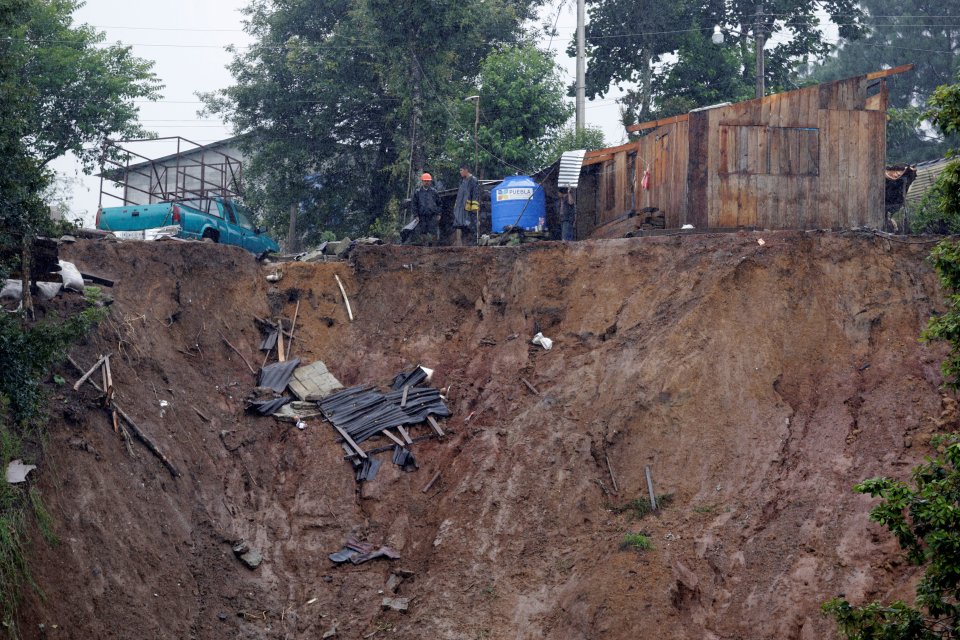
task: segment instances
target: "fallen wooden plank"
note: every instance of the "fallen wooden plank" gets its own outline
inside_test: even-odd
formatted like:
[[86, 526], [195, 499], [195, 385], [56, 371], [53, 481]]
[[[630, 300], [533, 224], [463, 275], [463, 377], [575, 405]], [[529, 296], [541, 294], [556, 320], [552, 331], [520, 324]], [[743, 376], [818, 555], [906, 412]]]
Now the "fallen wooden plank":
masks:
[[645, 473], [648, 486], [649, 496], [652, 510], [657, 510], [657, 506], [655, 494], [652, 477], [652, 473], [649, 466], [645, 466]]
[[538, 390], [534, 387], [534, 385], [524, 378], [522, 376], [520, 379], [533, 394], [539, 396], [540, 394]]
[[413, 442], [408, 433], [406, 429], [401, 425], [397, 425], [397, 429], [400, 433], [403, 438], [408, 444], [412, 444]]
[[81, 271], [80, 274], [84, 280], [89, 280], [96, 284], [108, 287], [114, 287], [114, 280], [102, 277], [97, 275], [84, 272]]
[[[285, 353], [283, 335], [279, 335], [277, 343], [278, 359], [279, 362], [284, 362], [286, 358], [285, 357]], [[278, 325], [282, 326], [282, 324], [278, 321]]]
[[343, 296], [347, 311], [349, 320], [352, 322], [354, 318], [353, 315], [350, 303], [341, 280], [337, 274], [335, 274], [335, 278], [338, 285]]
[[336, 430], [361, 458], [366, 459], [368, 456], [350, 436], [347, 432], [340, 427], [333, 425]]
[[80, 379], [76, 382], [74, 386], [74, 390], [78, 390], [81, 385], [102, 365], [105, 360], [107, 356], [101, 356], [93, 366], [89, 370], [84, 373]]
[[402, 408], [406, 407], [408, 393], [409, 389], [409, 386], [404, 386], [400, 406]]
[[444, 433], [437, 422], [433, 416], [428, 415], [427, 420], [431, 427], [438, 436], [443, 437]]
[[[289, 357], [292, 352], [294, 336], [298, 314], [300, 306], [300, 300], [298, 297], [296, 305], [295, 312], [292, 322], [290, 333], [290, 341], [288, 346], [286, 355]], [[282, 341], [282, 335], [277, 337]], [[282, 327], [281, 332], [282, 334]]]
[[[174, 478], [179, 477], [180, 473], [176, 468], [155, 444], [123, 410], [115, 403], [113, 403], [113, 408], [132, 430], [134, 435], [166, 466]], [[72, 357], [68, 355], [67, 360], [78, 371], [85, 371]], [[99, 391], [103, 394], [104, 390], [93, 379], [86, 380]]]
[[[256, 374], [251, 365], [239, 350], [233, 345], [230, 342], [223, 334], [223, 333], [218, 330], [218, 333], [227, 346], [231, 348], [243, 361], [252, 375], [253, 374]], [[282, 354], [282, 348], [281, 351]]]
[[402, 447], [406, 446], [404, 442], [391, 433], [388, 429], [383, 429], [382, 433], [398, 445]]
[[196, 412], [198, 416], [206, 422], [211, 422], [211, 419], [204, 414], [198, 409], [195, 406], [194, 408], [191, 404], [191, 408]]
[[441, 475], [441, 471], [437, 471], [436, 473], [422, 490], [423, 493], [427, 493], [439, 478]]
[[105, 358], [102, 367], [104, 378], [104, 384], [105, 392], [104, 405], [108, 407], [111, 405], [114, 393], [114, 388], [110, 363], [110, 355], [108, 354]]
[[618, 494], [619, 492], [618, 486], [613, 472], [611, 464], [609, 458], [605, 453], [605, 458], [613, 489], [615, 494]]

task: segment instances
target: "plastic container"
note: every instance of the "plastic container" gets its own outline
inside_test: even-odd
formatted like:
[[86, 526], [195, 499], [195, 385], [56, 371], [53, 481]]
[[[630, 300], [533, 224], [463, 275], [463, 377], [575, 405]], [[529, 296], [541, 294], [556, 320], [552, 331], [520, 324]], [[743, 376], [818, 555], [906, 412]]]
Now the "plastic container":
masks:
[[504, 179], [502, 183], [491, 190], [491, 216], [493, 233], [501, 233], [508, 227], [514, 225], [525, 230], [542, 230], [543, 224], [540, 219], [546, 219], [546, 207], [544, 189], [528, 176], [511, 176]]

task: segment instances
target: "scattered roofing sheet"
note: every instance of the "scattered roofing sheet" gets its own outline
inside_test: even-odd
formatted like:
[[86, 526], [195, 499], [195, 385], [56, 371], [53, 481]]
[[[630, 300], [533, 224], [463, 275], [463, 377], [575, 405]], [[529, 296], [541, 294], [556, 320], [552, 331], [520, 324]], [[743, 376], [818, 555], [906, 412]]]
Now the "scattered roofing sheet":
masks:
[[400, 554], [390, 547], [386, 546], [382, 546], [378, 548], [374, 544], [358, 541], [353, 537], [349, 537], [340, 551], [333, 553], [328, 556], [330, 560], [336, 563], [342, 563], [349, 560], [354, 564], [360, 564], [369, 560], [380, 557], [385, 557], [391, 559], [400, 559]]
[[357, 471], [356, 478], [357, 482], [368, 481], [374, 480], [379, 469], [382, 464], [381, 460], [369, 457], [364, 459]]
[[395, 377], [391, 386], [393, 390], [401, 390], [406, 386], [415, 386], [425, 381], [432, 372], [426, 369], [421, 366], [417, 366], [414, 370], [408, 373], [402, 372]]
[[300, 358], [294, 358], [287, 361], [275, 363], [261, 368], [258, 380], [258, 386], [267, 387], [279, 392], [283, 392], [295, 370], [300, 364]]
[[412, 452], [405, 448], [395, 444], [393, 452], [392, 462], [400, 467], [405, 471], [409, 472], [414, 471], [418, 468], [415, 458]]
[[325, 364], [319, 360], [310, 364], [297, 368], [288, 383], [290, 390], [301, 400], [319, 400], [344, 387], [337, 378], [330, 373]]
[[249, 404], [246, 409], [249, 412], [255, 412], [263, 416], [271, 415], [283, 408], [286, 404], [290, 402], [292, 398], [286, 397], [282, 397], [265, 401], [253, 402]]

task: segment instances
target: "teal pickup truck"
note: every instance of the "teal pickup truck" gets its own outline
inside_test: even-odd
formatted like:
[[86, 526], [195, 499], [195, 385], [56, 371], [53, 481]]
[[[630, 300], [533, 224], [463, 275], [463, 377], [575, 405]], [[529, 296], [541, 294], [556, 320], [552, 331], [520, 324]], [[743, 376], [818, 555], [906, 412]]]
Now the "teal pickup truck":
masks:
[[208, 239], [216, 242], [239, 246], [253, 253], [280, 252], [277, 243], [253, 224], [249, 210], [234, 201], [220, 198], [205, 198], [143, 205], [118, 206], [99, 209], [97, 213], [96, 228], [110, 231], [120, 238], [150, 240], [165, 236], [174, 236], [199, 240]]

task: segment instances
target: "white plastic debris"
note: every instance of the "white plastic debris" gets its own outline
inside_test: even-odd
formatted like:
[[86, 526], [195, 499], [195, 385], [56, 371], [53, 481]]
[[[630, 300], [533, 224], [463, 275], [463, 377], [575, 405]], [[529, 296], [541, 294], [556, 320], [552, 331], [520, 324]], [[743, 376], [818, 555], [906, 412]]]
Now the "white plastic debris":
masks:
[[683, 230], [688, 230], [696, 228], [691, 224], [685, 224], [680, 228]]
[[533, 338], [531, 342], [538, 345], [542, 346], [545, 350], [549, 350], [552, 348], [553, 340], [542, 335], [539, 331]]
[[307, 425], [306, 424], [303, 420], [298, 417], [297, 419], [296, 426], [299, 430], [303, 430], [305, 429]]
[[432, 375], [433, 377], [434, 370], [420, 365], [419, 367], [426, 375], [425, 381], [429, 383], [432, 379]]
[[757, 240], [758, 245], [762, 246], [766, 244], [764, 239], [762, 238], [761, 238]]
[[160, 412], [160, 417], [163, 418], [165, 414], [166, 410], [166, 409], [169, 405], [168, 401], [166, 400], [159, 400]]
[[282, 270], [277, 272], [273, 273], [266, 276], [266, 280], [269, 282], [277, 282], [281, 280], [283, 276]]
[[35, 465], [26, 465], [22, 463], [22, 460], [18, 459], [11, 461], [8, 465], [6, 472], [6, 479], [8, 483], [13, 484], [21, 483], [25, 481], [28, 473], [37, 468]]
[[0, 299], [20, 300], [22, 293], [22, 284], [20, 280], [12, 279], [7, 279], [4, 285], [0, 291]]
[[75, 291], [80, 293], [84, 293], [84, 285], [83, 278], [79, 271], [73, 263], [62, 260], [59, 260], [60, 274], [65, 289]]

